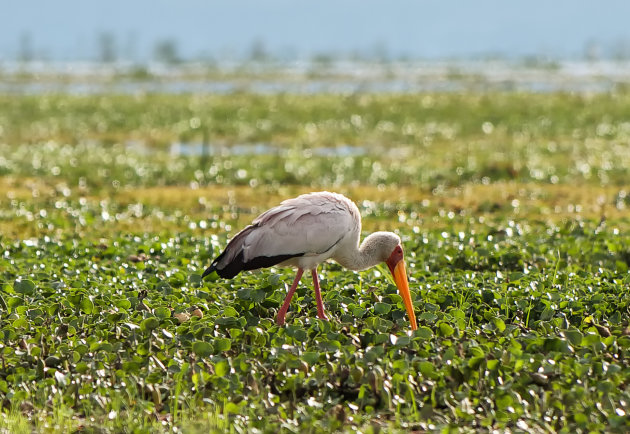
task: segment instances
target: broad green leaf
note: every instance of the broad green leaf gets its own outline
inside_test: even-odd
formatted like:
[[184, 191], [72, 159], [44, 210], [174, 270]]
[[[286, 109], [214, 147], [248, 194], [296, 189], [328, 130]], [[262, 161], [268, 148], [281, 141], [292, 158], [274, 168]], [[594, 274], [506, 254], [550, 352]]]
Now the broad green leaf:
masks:
[[505, 331], [506, 327], [505, 323], [504, 322], [501, 318], [495, 318], [493, 322], [497, 330], [502, 333], [503, 332]]
[[256, 290], [252, 290], [250, 295], [250, 299], [256, 303], [260, 303], [265, 300], [266, 296], [266, 294], [264, 290], [258, 289], [254, 289]]
[[119, 299], [114, 302], [115, 306], [119, 308], [124, 310], [128, 310], [131, 306], [131, 302], [127, 299]]
[[29, 326], [29, 324], [27, 320], [23, 318], [19, 318], [12, 322], [13, 329], [14, 328], [28, 328]]
[[94, 309], [94, 305], [88, 296], [82, 298], [80, 305], [81, 305], [82, 312], [86, 314], [90, 314], [92, 313]]
[[214, 352], [214, 348], [213, 347], [210, 343], [203, 341], [195, 341], [192, 345], [192, 349], [195, 354], [201, 357], [206, 357], [210, 355]]
[[34, 292], [35, 288], [35, 284], [30, 280], [18, 280], [14, 282], [13, 288], [16, 293], [28, 295], [32, 295]]
[[143, 320], [140, 325], [140, 329], [145, 332], [154, 330], [155, 329], [160, 326], [160, 321], [155, 317], [150, 317]]
[[162, 307], [157, 307], [154, 311], [154, 315], [155, 313], [156, 317], [162, 320], [169, 318], [171, 315], [171, 311], [168, 307], [160, 306]]
[[214, 341], [214, 344], [216, 351], [222, 352], [230, 350], [231, 346], [231, 340], [227, 338], [222, 338], [224, 339], [218, 339]]
[[447, 337], [453, 335], [455, 331], [455, 329], [447, 323], [443, 322], [442, 321], [439, 325], [439, 327], [440, 335], [443, 336]]
[[229, 366], [228, 362], [225, 360], [221, 360], [214, 365], [215, 374], [220, 377], [222, 377], [228, 374], [230, 369]]
[[429, 339], [433, 337], [433, 332], [430, 328], [423, 326], [419, 326], [418, 329], [413, 332], [414, 336], [419, 337], [423, 339]]
[[391, 309], [391, 305], [387, 303], [384, 303], [378, 302], [374, 304], [374, 310], [375, 314], [382, 315], [389, 313]]
[[571, 329], [563, 331], [563, 333], [572, 345], [577, 346], [578, 346], [582, 343], [583, 335], [579, 330], [575, 329]]
[[318, 352], [304, 352], [302, 356], [302, 360], [312, 365], [318, 362], [320, 355]]
[[427, 361], [424, 361], [419, 363], [419, 369], [423, 376], [427, 377], [432, 379], [436, 377], [435, 367], [432, 363]]

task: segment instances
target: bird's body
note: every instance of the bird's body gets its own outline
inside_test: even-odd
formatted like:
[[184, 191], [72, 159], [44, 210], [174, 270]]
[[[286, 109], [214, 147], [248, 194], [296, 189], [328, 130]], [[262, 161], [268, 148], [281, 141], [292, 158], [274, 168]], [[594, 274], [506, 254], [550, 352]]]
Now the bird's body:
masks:
[[[316, 192], [283, 201], [280, 205], [264, 212], [232, 239], [224, 250], [204, 273], [204, 277], [215, 271], [221, 277], [230, 278], [242, 271], [278, 265], [298, 267], [298, 274], [278, 315], [278, 323], [282, 324], [292, 296], [304, 270], [312, 270], [319, 316], [325, 318], [316, 271], [317, 266], [330, 258], [347, 268], [361, 271], [382, 262], [387, 262], [401, 291], [414, 329], [415, 319], [411, 305], [399, 236], [389, 232], [378, 232], [370, 235], [360, 245], [361, 220], [358, 208], [351, 200], [340, 194], [328, 192]], [[398, 278], [393, 270], [402, 263], [402, 274], [398, 271]], [[398, 281], [404, 277], [404, 284]]]

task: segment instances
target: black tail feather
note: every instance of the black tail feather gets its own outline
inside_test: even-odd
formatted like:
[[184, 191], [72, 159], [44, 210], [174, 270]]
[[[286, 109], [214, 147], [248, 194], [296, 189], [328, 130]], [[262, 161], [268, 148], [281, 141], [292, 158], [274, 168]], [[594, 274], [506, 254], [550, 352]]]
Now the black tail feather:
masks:
[[216, 271], [219, 276], [223, 278], [232, 278], [239, 274], [242, 271], [259, 269], [273, 266], [292, 258], [301, 256], [304, 254], [291, 254], [271, 256], [260, 256], [252, 259], [246, 262], [243, 261], [243, 255], [241, 251], [230, 263], [224, 265], [220, 270], [216, 265], [221, 258], [221, 256], [214, 260], [212, 264], [204, 271], [202, 278], [203, 278], [213, 272]]
[[[202, 274], [202, 278], [216, 271], [219, 276], [223, 278], [232, 278], [237, 275], [242, 271], [270, 267], [278, 264], [291, 258], [303, 256], [305, 253], [274, 255], [276, 256], [259, 256], [251, 259], [245, 262], [242, 247], [242, 242], [244, 238], [250, 231], [255, 229], [256, 226], [248, 226], [231, 240], [223, 251]], [[238, 253], [234, 254], [236, 250]]]

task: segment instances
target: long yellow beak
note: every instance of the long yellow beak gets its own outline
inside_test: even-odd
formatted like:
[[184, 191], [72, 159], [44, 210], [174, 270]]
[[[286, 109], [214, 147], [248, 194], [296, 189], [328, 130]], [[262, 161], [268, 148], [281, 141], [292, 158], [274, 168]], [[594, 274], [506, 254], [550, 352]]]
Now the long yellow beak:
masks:
[[411, 298], [404, 259], [403, 250], [399, 244], [392, 252], [388, 259], [385, 261], [390, 271], [402, 297], [408, 314], [412, 330], [416, 330], [417, 326], [416, 319]]
[[403, 259], [400, 259], [396, 264], [392, 272], [393, 277], [405, 305], [411, 325], [412, 330], [417, 330], [417, 324], [410, 293], [407, 277], [405, 263]]

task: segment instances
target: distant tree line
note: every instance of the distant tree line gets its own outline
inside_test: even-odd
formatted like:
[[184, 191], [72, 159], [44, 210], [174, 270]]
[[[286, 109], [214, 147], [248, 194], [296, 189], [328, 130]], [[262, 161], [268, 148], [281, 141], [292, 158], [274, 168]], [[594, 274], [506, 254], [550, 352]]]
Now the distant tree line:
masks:
[[[133, 35], [129, 35], [122, 45], [112, 32], [102, 32], [96, 35], [95, 53], [93, 59], [102, 63], [111, 63], [122, 60], [135, 61], [137, 57], [135, 46], [136, 39]], [[630, 40], [624, 39], [604, 46], [596, 40], [587, 41], [584, 45], [581, 55], [575, 56], [587, 61], [593, 61], [605, 59], [622, 60], [630, 60]], [[331, 53], [317, 53], [312, 56], [312, 60], [317, 63], [327, 63], [338, 59], [365, 60], [385, 62], [393, 59], [386, 46], [382, 43], [376, 42], [370, 51], [359, 53], [351, 53], [344, 55], [335, 55]], [[154, 42], [150, 57], [154, 61], [166, 64], [175, 64], [188, 60], [200, 60], [200, 58], [185, 59], [180, 53], [177, 40], [173, 38], [164, 38]], [[253, 40], [248, 51], [242, 56], [243, 60], [258, 62], [272, 61], [278, 58], [297, 57], [295, 50], [288, 50], [282, 55], [274, 55], [266, 46], [262, 39], [257, 38]], [[19, 36], [16, 60], [23, 62], [28, 62], [36, 60], [45, 60], [47, 56], [40, 50], [36, 50], [30, 33], [24, 32]], [[403, 57], [398, 60], [409, 60]], [[206, 55], [204, 60], [208, 60]]]

